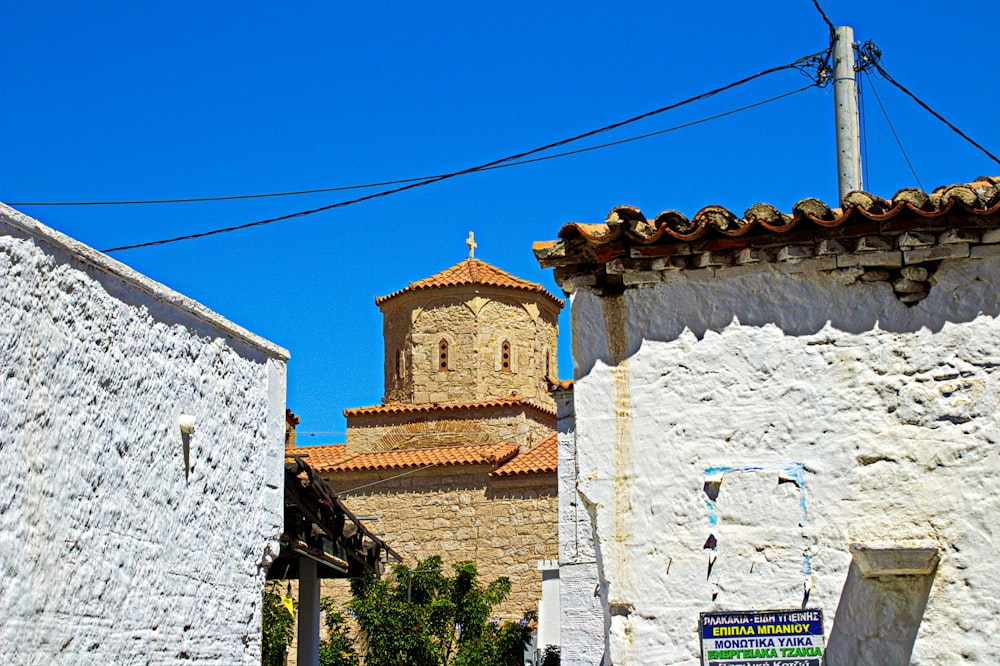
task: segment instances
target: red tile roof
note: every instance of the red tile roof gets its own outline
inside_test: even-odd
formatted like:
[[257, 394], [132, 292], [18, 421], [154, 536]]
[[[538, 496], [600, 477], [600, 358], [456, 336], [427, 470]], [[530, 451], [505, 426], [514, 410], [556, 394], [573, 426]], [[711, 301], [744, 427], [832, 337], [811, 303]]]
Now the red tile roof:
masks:
[[501, 465], [518, 455], [519, 446], [509, 441], [496, 444], [409, 449], [381, 452], [347, 454], [345, 445], [297, 447], [286, 449], [286, 457], [304, 454], [309, 465], [320, 472], [363, 471], [402, 469], [415, 467], [468, 465], [475, 464], [496, 466]]
[[549, 377], [547, 380], [549, 391], [564, 390], [572, 389], [574, 383], [573, 379], [563, 380]]
[[490, 476], [510, 476], [539, 473], [556, 472], [558, 468], [558, 438], [557, 433], [553, 433], [537, 443], [533, 448], [521, 453], [508, 462], [492, 472]]
[[290, 459], [295, 455], [303, 456], [307, 462], [313, 469], [321, 470], [328, 466], [336, 464], [344, 459], [347, 455], [346, 448], [346, 444], [336, 444], [332, 445], [324, 445], [300, 446], [286, 447], [285, 452], [286, 459]]
[[846, 236], [853, 228], [868, 235], [898, 234], [913, 228], [944, 228], [945, 221], [967, 227], [996, 226], [995, 218], [1000, 212], [1000, 177], [980, 177], [975, 182], [938, 188], [929, 194], [913, 188], [900, 190], [889, 201], [865, 192], [852, 192], [846, 196], [841, 208], [835, 209], [815, 198], [802, 199], [793, 206], [791, 214], [782, 213], [770, 204], [755, 204], [739, 216], [721, 206], [706, 206], [689, 219], [678, 211], [667, 210], [648, 220], [636, 207], [622, 206], [612, 209], [603, 224], [568, 223], [558, 232], [561, 240], [534, 243], [535, 256], [543, 267], [604, 264], [616, 258], [639, 259], [674, 257], [677, 246], [689, 253], [730, 250], [776, 243], [799, 244]]
[[548, 416], [554, 416], [556, 413], [554, 409], [531, 400], [513, 397], [505, 397], [473, 402], [457, 403], [423, 403], [419, 404], [395, 403], [344, 409], [343, 413], [345, 417], [351, 417], [367, 415], [406, 414], [422, 414], [451, 411], [469, 411], [479, 409], [487, 409], [505, 407], [520, 407], [533, 410]]
[[539, 284], [530, 282], [514, 276], [479, 259], [469, 258], [432, 276], [416, 282], [412, 282], [405, 288], [375, 299], [376, 305], [381, 305], [394, 298], [406, 293], [422, 290], [447, 287], [479, 285], [517, 289], [545, 296], [560, 308], [564, 305], [564, 301], [552, 295]]

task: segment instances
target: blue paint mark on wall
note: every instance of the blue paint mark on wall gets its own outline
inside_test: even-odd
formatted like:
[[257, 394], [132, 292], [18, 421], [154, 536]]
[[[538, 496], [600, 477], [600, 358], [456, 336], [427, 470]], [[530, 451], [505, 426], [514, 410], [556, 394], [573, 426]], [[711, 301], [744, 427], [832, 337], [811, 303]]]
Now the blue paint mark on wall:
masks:
[[[707, 492], [710, 487], [715, 486], [715, 496], [711, 495], [706, 502], [710, 529], [714, 532], [718, 525], [719, 519], [715, 499], [721, 491], [721, 485], [726, 474], [734, 472], [756, 472], [772, 470], [778, 472], [778, 483], [794, 483], [799, 490], [800, 497], [799, 502], [802, 512], [800, 526], [804, 526], [808, 519], [808, 514], [805, 489], [805, 476], [804, 467], [801, 462], [791, 462], [781, 466], [748, 465], [744, 466], [719, 466], [706, 468], [704, 474], [704, 486]], [[803, 562], [801, 570], [802, 576], [812, 576], [811, 552], [807, 546], [803, 552]], [[716, 550], [717, 546], [710, 549]]]
[[801, 570], [802, 574], [807, 577], [812, 575], [811, 554], [809, 548], [805, 548], [803, 552], [803, 564]]

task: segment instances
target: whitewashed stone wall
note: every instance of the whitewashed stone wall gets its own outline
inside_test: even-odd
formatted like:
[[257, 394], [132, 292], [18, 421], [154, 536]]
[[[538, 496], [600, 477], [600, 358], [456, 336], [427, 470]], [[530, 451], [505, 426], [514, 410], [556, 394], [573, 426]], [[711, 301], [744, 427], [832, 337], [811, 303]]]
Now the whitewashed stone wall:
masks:
[[[128, 268], [0, 204], [0, 487], [0, 661], [6, 664], [137, 664], [166, 663], [259, 664], [260, 655], [260, 602], [267, 566], [278, 550], [283, 517], [282, 474], [286, 352]], [[195, 434], [183, 437], [177, 423], [182, 412], [196, 418]]]
[[607, 620], [604, 610], [590, 514], [584, 497], [577, 492], [578, 466], [575, 415], [572, 389], [555, 391], [554, 395], [558, 411], [558, 463], [560, 602], [560, 625], [561, 663], [598, 665], [602, 663], [604, 653]]
[[[828, 665], [1000, 663], [1000, 561], [995, 557], [1000, 475], [1000, 258], [941, 262], [928, 297], [911, 308], [899, 302], [888, 283], [840, 282], [836, 274], [800, 272], [774, 265], [669, 273], [660, 284], [609, 298], [578, 291], [572, 301], [578, 491], [593, 515], [595, 558], [609, 620], [609, 650], [613, 664], [699, 664], [698, 613], [719, 610], [819, 608], [824, 612]], [[934, 575], [862, 578], [851, 545], [888, 548], [921, 547], [936, 549], [941, 558]], [[564, 607], [583, 606], [594, 588], [576, 585], [577, 599], [565, 599], [573, 584], [563, 572]], [[561, 547], [578, 524], [578, 514], [561, 511]], [[596, 665], [602, 659], [597, 645], [563, 663]]]

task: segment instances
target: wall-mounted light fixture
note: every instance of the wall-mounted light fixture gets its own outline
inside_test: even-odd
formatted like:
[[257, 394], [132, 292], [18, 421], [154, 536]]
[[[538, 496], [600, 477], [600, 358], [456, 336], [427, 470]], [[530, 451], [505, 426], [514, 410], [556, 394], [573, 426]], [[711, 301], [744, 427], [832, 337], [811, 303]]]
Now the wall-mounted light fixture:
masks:
[[182, 433], [189, 435], [194, 434], [196, 430], [196, 418], [192, 415], [186, 414], [182, 412], [179, 418], [179, 426]]

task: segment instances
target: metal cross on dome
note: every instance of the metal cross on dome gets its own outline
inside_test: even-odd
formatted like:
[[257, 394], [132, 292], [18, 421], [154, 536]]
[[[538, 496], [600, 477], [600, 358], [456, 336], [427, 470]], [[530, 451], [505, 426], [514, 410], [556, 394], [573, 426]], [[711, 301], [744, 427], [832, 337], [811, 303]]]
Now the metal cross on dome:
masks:
[[469, 248], [469, 258], [474, 258], [474, 252], [477, 245], [474, 239], [474, 234], [471, 230], [469, 233], [468, 239], [465, 241]]

